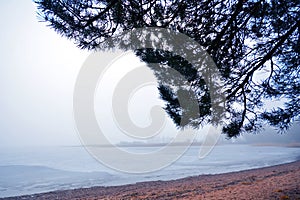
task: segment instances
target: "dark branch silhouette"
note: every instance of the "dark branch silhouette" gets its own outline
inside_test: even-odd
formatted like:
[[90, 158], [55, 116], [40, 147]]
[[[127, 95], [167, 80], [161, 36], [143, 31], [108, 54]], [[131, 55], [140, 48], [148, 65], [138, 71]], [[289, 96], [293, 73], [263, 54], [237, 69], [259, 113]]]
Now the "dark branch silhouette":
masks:
[[[60, 34], [75, 41], [79, 48], [95, 49], [110, 37], [120, 35], [123, 31], [145, 27], [161, 27], [182, 33], [194, 39], [207, 51], [214, 61], [222, 77], [224, 91], [226, 96], [225, 111], [223, 118], [223, 132], [230, 137], [236, 136], [243, 132], [258, 132], [265, 122], [282, 130], [286, 130], [300, 115], [300, 19], [300, 0], [205, 0], [201, 1], [191, 0], [184, 1], [180, 0], [115, 0], [111, 1], [91, 0], [37, 0], [38, 11], [41, 18]], [[200, 112], [184, 123], [180, 122], [185, 111], [180, 107], [176, 90], [173, 86], [175, 82], [181, 80], [164, 80], [163, 74], [168, 73], [167, 68], [152, 68], [157, 78], [161, 97], [166, 103], [165, 109], [178, 127], [191, 126], [195, 128], [207, 123], [214, 123], [213, 115], [221, 114], [216, 111], [212, 110], [211, 87], [193, 66], [179, 55], [174, 55], [170, 52], [150, 49], [138, 49], [134, 52], [143, 61], [147, 63], [157, 63], [167, 65], [181, 74], [189, 81], [186, 91], [195, 93]], [[264, 106], [265, 100], [281, 100], [285, 105], [274, 104], [274, 108], [268, 109]]]

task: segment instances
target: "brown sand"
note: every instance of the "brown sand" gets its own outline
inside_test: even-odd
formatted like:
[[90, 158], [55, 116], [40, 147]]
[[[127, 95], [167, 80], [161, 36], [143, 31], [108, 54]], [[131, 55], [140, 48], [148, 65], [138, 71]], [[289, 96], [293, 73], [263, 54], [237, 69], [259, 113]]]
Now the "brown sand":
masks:
[[44, 199], [50, 200], [59, 199], [83, 199], [87, 200], [102, 199], [188, 199], [247, 199], [251, 200], [262, 199], [300, 199], [300, 161], [291, 163], [263, 168], [216, 175], [204, 175], [168, 181], [159, 181], [145, 182], [121, 186], [101, 187], [95, 187], [84, 189], [78, 189], [62, 191], [58, 191], [12, 198], [7, 199]]

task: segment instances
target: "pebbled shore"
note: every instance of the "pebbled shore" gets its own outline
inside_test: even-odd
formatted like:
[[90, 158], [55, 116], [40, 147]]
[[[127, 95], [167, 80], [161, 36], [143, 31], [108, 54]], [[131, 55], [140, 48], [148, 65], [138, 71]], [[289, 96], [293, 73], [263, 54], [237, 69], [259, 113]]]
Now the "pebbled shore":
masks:
[[292, 163], [257, 169], [214, 175], [203, 175], [175, 180], [165, 181], [158, 181], [144, 182], [133, 184], [120, 186], [98, 187], [60, 191], [16, 197], [5, 198], [3, 199], [18, 200], [35, 199], [52, 200], [57, 199], [62, 200], [71, 199], [84, 200], [107, 199], [180, 199], [230, 199], [245, 200], [250, 199], [277, 199], [281, 200], [286, 199], [300, 199], [300, 160]]

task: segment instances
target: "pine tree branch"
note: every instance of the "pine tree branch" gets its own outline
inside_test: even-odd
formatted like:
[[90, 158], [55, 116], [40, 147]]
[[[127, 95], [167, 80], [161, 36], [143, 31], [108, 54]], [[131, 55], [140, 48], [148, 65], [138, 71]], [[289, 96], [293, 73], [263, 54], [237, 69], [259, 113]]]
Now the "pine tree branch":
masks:
[[88, 20], [87, 21], [87, 22], [84, 26], [84, 28], [90, 25], [95, 21], [99, 19], [102, 15], [109, 11], [119, 0], [112, 0], [110, 4], [110, 5], [107, 6], [104, 10]]
[[229, 99], [235, 95], [241, 88], [243, 88], [252, 76], [256, 70], [258, 70], [261, 66], [265, 64], [265, 62], [272, 58], [273, 55], [278, 49], [288, 38], [300, 25], [300, 20], [292, 26], [285, 34], [280, 37], [279, 36], [279, 40], [276, 44], [262, 59], [252, 70], [248, 72], [245, 78], [226, 98]]

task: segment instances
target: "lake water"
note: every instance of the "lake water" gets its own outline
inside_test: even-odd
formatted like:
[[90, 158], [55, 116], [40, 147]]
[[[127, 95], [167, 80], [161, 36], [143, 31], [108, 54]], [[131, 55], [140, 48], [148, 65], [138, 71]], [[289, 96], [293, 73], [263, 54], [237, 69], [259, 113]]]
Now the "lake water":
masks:
[[[51, 147], [1, 148], [0, 157], [0, 197], [4, 197], [58, 190], [84, 187], [117, 185], [155, 180], [165, 180], [176, 179], [195, 175], [220, 173], [250, 169], [290, 162], [298, 160], [300, 156], [300, 148], [295, 148], [264, 146], [236, 145], [221, 145], [215, 147], [209, 155], [202, 159], [197, 158], [199, 147], [193, 146], [178, 160], [169, 166], [161, 170], [152, 173], [134, 174], [124, 173], [113, 170], [99, 163], [82, 147]], [[125, 147], [128, 149], [142, 151], [153, 147]]]

